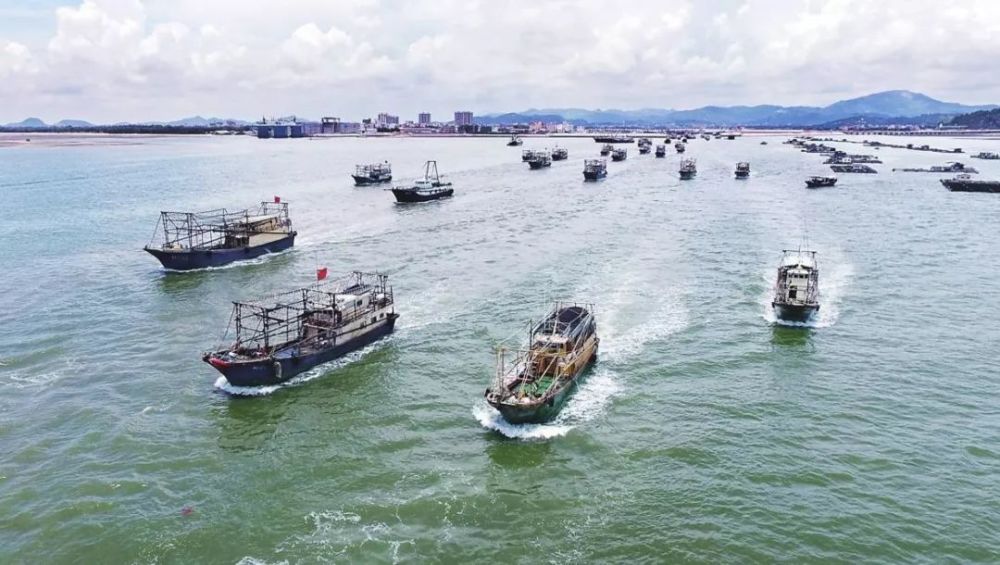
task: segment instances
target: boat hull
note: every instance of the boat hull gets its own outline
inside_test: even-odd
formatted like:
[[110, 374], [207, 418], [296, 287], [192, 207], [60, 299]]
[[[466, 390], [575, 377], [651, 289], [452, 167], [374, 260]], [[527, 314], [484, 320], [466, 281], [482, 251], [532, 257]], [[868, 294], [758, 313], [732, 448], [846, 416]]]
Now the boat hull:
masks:
[[374, 179], [370, 177], [356, 175], [352, 175], [356, 186], [367, 186], [379, 184], [383, 184], [391, 181], [392, 177], [391, 175]]
[[942, 184], [951, 191], [956, 192], [981, 192], [996, 193], [1000, 192], [1000, 181], [993, 182], [989, 181], [964, 181], [948, 179], [941, 179]]
[[689, 180], [693, 179], [696, 175], [696, 173], [690, 172], [681, 172], [680, 175], [680, 179], [683, 180]]
[[222, 266], [235, 262], [256, 258], [269, 253], [275, 253], [289, 249], [293, 246], [296, 232], [292, 232], [286, 237], [257, 246], [226, 249], [214, 249], [202, 250], [198, 249], [172, 250], [166, 250], [147, 247], [143, 249], [158, 259], [165, 268], [173, 270], [183, 271]]
[[373, 343], [393, 332], [395, 322], [398, 316], [394, 314], [361, 335], [338, 344], [330, 349], [298, 356], [275, 358], [269, 357], [258, 361], [227, 363], [222, 360], [206, 356], [204, 360], [221, 373], [231, 385], [241, 387], [267, 386], [281, 384], [304, 372], [322, 364], [327, 363]]
[[590, 181], [594, 181], [605, 178], [607, 175], [607, 171], [599, 172], [591, 172], [587, 171], [589, 172], [584, 172], [584, 179]]
[[528, 161], [530, 169], [534, 170], [543, 168], [551, 166], [551, 162], [542, 162]]
[[749, 172], [736, 172], [734, 176], [738, 179], [748, 179], [750, 175]]
[[451, 188], [429, 193], [423, 193], [411, 190], [391, 189], [398, 203], [413, 203], [426, 202], [443, 198], [451, 197], [455, 191]]
[[507, 404], [489, 402], [492, 406], [498, 410], [506, 422], [513, 424], [539, 424], [549, 422], [557, 416], [568, 399], [572, 396], [589, 367], [596, 362], [598, 355], [598, 350], [595, 346], [592, 355], [570, 382], [547, 400], [533, 405], [519, 405], [515, 406]]
[[776, 316], [780, 321], [801, 322], [805, 322], [812, 318], [819, 309], [819, 305], [800, 305], [784, 304], [773, 302], [772, 306], [775, 312]]

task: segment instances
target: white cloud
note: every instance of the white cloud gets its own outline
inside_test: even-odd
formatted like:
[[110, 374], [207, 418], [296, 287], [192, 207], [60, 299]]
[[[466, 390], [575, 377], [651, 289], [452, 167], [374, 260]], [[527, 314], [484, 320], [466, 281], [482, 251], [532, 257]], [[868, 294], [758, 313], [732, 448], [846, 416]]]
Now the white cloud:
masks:
[[933, 0], [828, 0], [820, 3], [791, 0], [721, 0], [717, 2], [622, 0], [612, 4], [604, 0], [288, 0], [69, 0], [54, 12], [52, 36], [38, 42], [0, 37], [0, 75], [5, 103], [0, 120], [55, 111], [46, 118], [79, 117], [96, 120], [161, 119], [197, 113], [242, 117], [288, 113], [356, 118], [384, 110], [409, 115], [425, 108], [441, 115], [460, 107], [481, 111], [519, 110], [529, 107], [680, 107], [740, 103], [828, 103], [835, 99], [890, 88], [907, 88], [966, 102], [996, 102], [1000, 97], [1000, 79], [994, 69], [1000, 48], [1000, 2], [973, 0], [943, 7]]

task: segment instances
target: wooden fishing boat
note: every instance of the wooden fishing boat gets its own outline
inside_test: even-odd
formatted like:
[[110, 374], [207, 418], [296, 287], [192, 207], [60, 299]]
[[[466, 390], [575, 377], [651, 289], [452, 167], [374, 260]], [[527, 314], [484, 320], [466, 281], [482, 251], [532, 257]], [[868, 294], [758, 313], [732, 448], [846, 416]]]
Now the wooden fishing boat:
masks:
[[356, 186], [365, 186], [390, 182], [392, 178], [391, 164], [387, 161], [383, 163], [377, 163], [365, 165], [356, 165], [355, 173], [352, 175]]
[[551, 160], [554, 161], [564, 160], [568, 159], [568, 151], [566, 148], [556, 147], [551, 151]]
[[586, 159], [583, 173], [585, 180], [594, 181], [607, 177], [607, 162], [603, 159]]
[[814, 188], [831, 187], [835, 185], [837, 181], [837, 177], [825, 176], [813, 176], [805, 181], [807, 188]]
[[697, 174], [696, 161], [695, 159], [683, 159], [680, 164], [679, 171], [680, 180], [689, 180], [694, 178]]
[[409, 187], [395, 187], [391, 189], [398, 203], [419, 203], [449, 197], [454, 194], [453, 183], [441, 181], [436, 161], [426, 161], [424, 178], [416, 181]]
[[276, 197], [274, 203], [264, 202], [255, 210], [246, 209], [235, 211], [221, 209], [199, 212], [161, 212], [152, 240], [143, 249], [158, 259], [165, 268], [173, 270], [189, 270], [220, 266], [289, 249], [293, 246], [296, 234], [288, 214], [288, 203], [283, 203]]
[[627, 150], [623, 148], [617, 148], [612, 151], [612, 161], [624, 161], [627, 157]]
[[750, 174], [750, 164], [747, 162], [739, 162], [736, 167], [735, 174], [736, 179], [745, 179], [749, 178]]
[[782, 321], [799, 322], [808, 321], [820, 308], [819, 300], [818, 269], [815, 251], [805, 251], [801, 250], [783, 250], [777, 273], [772, 306], [778, 319]]
[[497, 359], [494, 379], [485, 393], [486, 402], [499, 411], [505, 420], [511, 423], [543, 423], [555, 417], [576, 388], [586, 368], [596, 360], [599, 346], [596, 323], [591, 305], [557, 303], [540, 323], [530, 328], [528, 349], [510, 350], [500, 346], [495, 354]]
[[546, 167], [550, 167], [552, 163], [552, 155], [547, 151], [534, 151], [528, 161], [529, 167], [531, 169], [540, 169]]
[[516, 134], [512, 134], [510, 141], [508, 141], [507, 146], [514, 147], [521, 146], [523, 142]]
[[227, 344], [230, 331], [234, 333], [235, 341], [225, 347], [204, 354], [202, 359], [222, 374], [231, 385], [240, 387], [273, 385], [282, 383], [305, 371], [368, 345], [392, 333], [398, 315], [394, 309], [393, 292], [384, 274], [355, 272], [342, 278], [248, 302], [234, 302], [230, 325], [223, 339]]

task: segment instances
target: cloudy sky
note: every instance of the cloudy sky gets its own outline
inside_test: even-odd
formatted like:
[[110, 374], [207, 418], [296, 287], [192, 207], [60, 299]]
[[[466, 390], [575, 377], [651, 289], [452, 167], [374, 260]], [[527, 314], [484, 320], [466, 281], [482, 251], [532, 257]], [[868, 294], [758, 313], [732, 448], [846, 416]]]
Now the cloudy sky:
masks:
[[196, 114], [247, 119], [263, 115], [339, 116], [351, 120], [386, 110], [410, 119], [424, 109], [443, 119], [459, 108], [480, 113], [554, 107], [627, 108], [773, 103], [823, 105], [845, 98], [888, 89], [913, 89], [945, 100], [969, 103], [1000, 103], [1000, 3], [995, 0], [715, 0], [0, 0], [0, 123], [36, 116], [50, 122], [71, 117], [99, 122], [173, 119]]

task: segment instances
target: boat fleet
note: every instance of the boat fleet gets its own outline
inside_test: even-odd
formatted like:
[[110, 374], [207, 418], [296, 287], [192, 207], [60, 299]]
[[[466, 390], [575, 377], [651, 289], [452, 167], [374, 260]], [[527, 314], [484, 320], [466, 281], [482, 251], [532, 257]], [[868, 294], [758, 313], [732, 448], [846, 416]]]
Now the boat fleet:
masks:
[[[399, 316], [387, 274], [356, 272], [328, 281], [326, 268], [321, 268], [313, 285], [250, 300], [235, 301], [222, 346], [202, 355], [202, 360], [224, 376], [232, 387], [278, 386], [303, 373], [391, 335]], [[494, 374], [483, 397], [509, 424], [542, 423], [554, 419], [597, 358], [600, 342], [594, 304], [556, 302], [537, 324], [529, 325], [525, 343], [497, 346]], [[273, 202], [262, 202], [258, 207], [238, 210], [219, 209], [200, 212], [161, 212], [152, 240], [143, 248], [169, 270], [186, 271], [220, 266], [290, 249], [298, 232], [292, 229], [288, 204], [276, 196]], [[821, 309], [817, 251], [800, 249], [782, 251], [771, 294], [771, 307], [778, 324], [807, 325]], [[425, 202], [454, 195], [452, 184], [442, 180], [435, 160], [425, 162], [422, 179], [389, 189], [399, 203]], [[955, 162], [926, 169], [898, 169], [909, 172], [962, 173], [952, 179], [940, 180], [951, 191], [1000, 192], [1000, 182], [973, 180], [975, 170]], [[392, 170], [388, 161], [356, 166], [353, 178], [358, 187], [391, 182]], [[551, 166], [553, 160], [568, 159], [568, 150], [557, 147], [550, 151], [524, 150], [523, 159], [533, 169]], [[631, 143], [631, 138], [595, 138], [616, 162], [627, 158], [627, 149], [612, 144]], [[607, 177], [606, 159], [584, 159], [584, 180], [595, 181]], [[684, 157], [678, 166], [681, 180], [691, 180], [697, 175], [696, 159]], [[805, 181], [809, 189], [836, 185], [836, 176], [812, 176]], [[865, 160], [842, 156], [830, 167], [868, 167]], [[738, 162], [735, 171], [736, 179], [750, 178], [750, 162]], [[640, 153], [648, 153], [652, 143], [647, 137], [639, 140]], [[666, 143], [656, 146], [657, 158], [665, 155]], [[520, 139], [513, 136], [508, 145], [520, 146]], [[985, 152], [977, 158], [992, 159]]]

